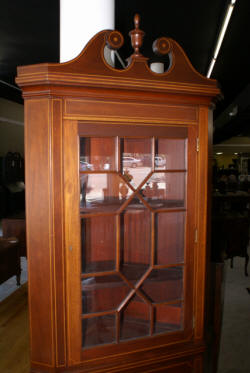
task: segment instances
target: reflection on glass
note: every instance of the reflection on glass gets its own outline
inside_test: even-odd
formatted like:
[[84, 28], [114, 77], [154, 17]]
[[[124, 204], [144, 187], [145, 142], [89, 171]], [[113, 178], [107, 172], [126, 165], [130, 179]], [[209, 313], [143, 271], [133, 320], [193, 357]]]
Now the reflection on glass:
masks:
[[185, 223], [185, 212], [174, 212], [170, 213], [161, 213], [157, 214], [156, 223], [157, 221], [156, 228], [157, 233], [156, 236], [156, 245], [157, 249], [155, 255], [155, 263], [161, 265], [175, 264], [179, 263], [183, 263], [184, 259], [184, 245]]
[[83, 348], [87, 348], [93, 346], [111, 343], [115, 342], [115, 315], [111, 314], [107, 315], [98, 317], [88, 318], [82, 320], [82, 344]]
[[105, 138], [107, 137], [99, 138], [90, 138], [80, 137], [80, 171], [91, 171], [112, 170], [116, 170], [116, 163], [115, 138]]
[[150, 250], [151, 248], [151, 213], [143, 204], [137, 205], [132, 203], [128, 205], [125, 211], [121, 216], [120, 221], [121, 225], [120, 229], [121, 233], [121, 240], [120, 244], [121, 250], [121, 258], [120, 267], [122, 272], [128, 280], [134, 284], [139, 280], [149, 267], [151, 254]]
[[170, 169], [182, 170], [186, 169], [186, 139], [175, 139], [159, 138], [156, 142], [157, 153], [155, 157], [155, 168], [160, 170], [161, 169], [172, 170]]
[[122, 168], [122, 172], [134, 188], [136, 189], [139, 185], [145, 178], [150, 172], [152, 168], [152, 140], [148, 138], [149, 139], [143, 139], [125, 138], [121, 140], [121, 147], [122, 151], [121, 158]]
[[82, 272], [87, 273], [94, 272], [115, 270], [116, 248], [116, 220], [114, 215], [102, 217], [100, 216], [82, 219], [81, 230], [82, 256]]
[[120, 178], [118, 174], [102, 174], [87, 174], [81, 175], [80, 182], [80, 206], [83, 212], [87, 213], [88, 212], [98, 211], [99, 212], [110, 212], [118, 210], [122, 204], [126, 201], [133, 192], [131, 188], [126, 184], [122, 178]]
[[145, 199], [152, 208], [156, 209], [185, 207], [185, 200], [186, 178], [186, 172], [180, 172], [176, 173], [154, 173], [146, 183], [142, 187], [141, 192]]
[[86, 278], [82, 279], [82, 309], [83, 313], [91, 313], [108, 311], [115, 310], [126, 296], [131, 289], [123, 282], [119, 275], [108, 275], [106, 276], [99, 276]]
[[136, 338], [148, 336], [150, 332], [150, 309], [149, 305], [144, 302], [141, 298], [136, 295], [130, 300], [128, 304], [122, 312], [121, 315], [121, 326], [120, 330], [121, 336], [121, 340], [131, 339]]
[[173, 267], [175, 268], [159, 269], [154, 269], [143, 283], [141, 287], [142, 290], [153, 303], [159, 303], [181, 299], [183, 295], [183, 267]]
[[179, 302], [180, 303], [172, 304], [159, 304], [155, 306], [155, 315], [154, 334], [165, 333], [183, 329], [183, 304]]
[[[119, 334], [121, 341], [149, 336], [152, 331], [155, 335], [183, 329], [183, 284], [186, 211], [179, 211], [185, 208], [186, 201], [186, 140], [161, 138], [155, 141], [155, 157], [153, 153], [153, 138], [121, 138], [119, 144], [120, 154], [117, 153], [116, 138], [82, 138], [80, 140], [80, 171], [81, 247], [82, 269], [81, 289], [82, 293], [82, 314], [83, 348], [115, 342]], [[152, 225], [152, 214], [155, 218]], [[155, 171], [151, 175], [154, 165]], [[120, 214], [116, 216], [118, 209]]]

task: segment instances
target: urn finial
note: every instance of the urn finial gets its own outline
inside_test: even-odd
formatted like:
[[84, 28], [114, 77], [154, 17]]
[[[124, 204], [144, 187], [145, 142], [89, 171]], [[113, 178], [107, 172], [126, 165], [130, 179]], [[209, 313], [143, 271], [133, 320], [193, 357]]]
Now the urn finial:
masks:
[[131, 38], [131, 43], [134, 50], [134, 52], [131, 57], [140, 57], [143, 55], [140, 53], [140, 49], [143, 43], [143, 38], [145, 34], [139, 27], [140, 23], [140, 18], [139, 14], [135, 14], [134, 19], [134, 23], [135, 27], [131, 32], [130, 30], [129, 35]]

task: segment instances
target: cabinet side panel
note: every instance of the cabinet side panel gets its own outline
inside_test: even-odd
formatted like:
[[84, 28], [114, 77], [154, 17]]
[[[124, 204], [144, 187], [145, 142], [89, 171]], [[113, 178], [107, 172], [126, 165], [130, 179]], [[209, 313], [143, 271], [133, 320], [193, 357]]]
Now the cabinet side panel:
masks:
[[40, 99], [38, 100], [28, 100], [25, 104], [25, 148], [26, 168], [26, 213], [29, 285], [30, 334], [31, 352], [31, 361], [38, 362], [49, 366], [54, 364], [54, 346], [53, 325], [52, 302], [52, 257], [51, 252], [52, 248], [51, 235], [51, 204], [50, 199], [51, 177], [50, 160], [51, 156], [50, 151], [51, 146], [50, 125], [50, 104], [48, 99]]
[[64, 233], [63, 224], [64, 220], [63, 217], [64, 213], [63, 192], [63, 158], [62, 135], [62, 101], [59, 99], [52, 99], [53, 127], [53, 151], [52, 155], [53, 163], [53, 210], [54, 222], [53, 226], [54, 238], [54, 259], [55, 295], [55, 319], [56, 333], [55, 337], [56, 351], [56, 366], [65, 366], [66, 360], [66, 346], [65, 313], [65, 287], [64, 274], [65, 270], [64, 265]]
[[205, 296], [205, 282], [207, 251], [207, 222], [208, 200], [208, 107], [200, 107], [199, 118], [199, 131], [200, 149], [198, 155], [198, 183], [197, 187], [198, 203], [198, 242], [195, 255], [196, 260], [195, 267], [196, 282], [195, 297], [195, 340], [204, 339], [204, 328]]

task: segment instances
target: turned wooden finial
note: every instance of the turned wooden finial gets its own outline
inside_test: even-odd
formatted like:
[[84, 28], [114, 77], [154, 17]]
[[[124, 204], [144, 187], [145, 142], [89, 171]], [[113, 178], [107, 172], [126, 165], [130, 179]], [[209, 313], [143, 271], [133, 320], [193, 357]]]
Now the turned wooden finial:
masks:
[[135, 14], [134, 19], [134, 24], [136, 29], [139, 29], [140, 18], [139, 14]]
[[142, 55], [139, 50], [143, 43], [143, 38], [145, 34], [142, 30], [139, 29], [140, 19], [140, 18], [139, 14], [135, 14], [134, 19], [134, 23], [135, 27], [134, 30], [133, 30], [129, 32], [129, 36], [131, 37], [131, 42], [133, 49], [134, 47], [134, 53], [131, 55], [134, 57], [138, 57], [142, 56]]

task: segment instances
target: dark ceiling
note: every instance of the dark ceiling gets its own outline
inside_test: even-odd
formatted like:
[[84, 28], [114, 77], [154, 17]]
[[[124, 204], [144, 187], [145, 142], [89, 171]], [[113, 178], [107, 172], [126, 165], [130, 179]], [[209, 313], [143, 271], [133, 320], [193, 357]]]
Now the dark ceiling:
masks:
[[[229, 1], [225, 0], [173, 0], [156, 0], [152, 1], [138, 0], [115, 0], [115, 9], [116, 29], [122, 32], [125, 37], [125, 44], [119, 52], [124, 60], [131, 54], [130, 40], [127, 33], [134, 28], [133, 15], [138, 12], [141, 16], [141, 27], [146, 33], [142, 50], [143, 54], [153, 59], [152, 42], [160, 36], [168, 36], [176, 40], [185, 50], [192, 64], [201, 74], [206, 75], [218, 35]], [[30, 0], [1, 0], [0, 29], [0, 96], [18, 102], [22, 102], [21, 93], [15, 85], [16, 66], [44, 62], [59, 62], [59, 0], [42, 0], [38, 1]], [[224, 95], [224, 100], [218, 103], [214, 114], [215, 124], [214, 141], [218, 142], [234, 135], [249, 134], [250, 108], [250, 34], [249, 30], [250, 0], [237, 0], [233, 14], [213, 72], [211, 77], [217, 79]], [[228, 114], [236, 106], [238, 110], [236, 115], [232, 117]]]

